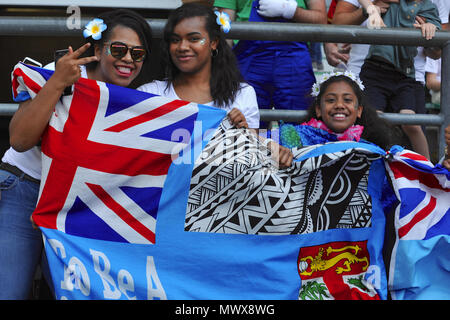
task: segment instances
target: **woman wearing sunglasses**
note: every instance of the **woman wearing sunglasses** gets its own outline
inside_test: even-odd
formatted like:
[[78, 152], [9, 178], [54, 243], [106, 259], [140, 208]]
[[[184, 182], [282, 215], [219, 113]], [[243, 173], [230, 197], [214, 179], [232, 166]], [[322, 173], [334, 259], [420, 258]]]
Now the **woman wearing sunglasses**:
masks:
[[10, 122], [10, 147], [3, 156], [0, 171], [0, 190], [1, 194], [0, 205], [0, 299], [25, 299], [29, 298], [33, 276], [42, 250], [42, 238], [40, 232], [31, 226], [30, 217], [35, 207], [38, 196], [41, 170], [41, 154], [38, 146], [41, 136], [47, 125], [57, 102], [66, 88], [71, 86], [81, 77], [97, 80], [127, 87], [137, 78], [143, 68], [149, 62], [147, 58], [150, 48], [152, 35], [150, 27], [143, 17], [133, 11], [121, 9], [107, 12], [89, 23], [83, 33], [88, 43], [74, 51], [70, 46], [67, 54], [60, 58], [56, 64], [55, 71], [34, 99], [24, 100]]
[[214, 12], [208, 7], [200, 4], [190, 3], [183, 5], [172, 12], [168, 19], [164, 31], [162, 54], [166, 70], [166, 78], [162, 81], [156, 81], [140, 86], [138, 90], [166, 96], [175, 99], [179, 99], [222, 108], [229, 112], [228, 117], [236, 127], [259, 128], [259, 111], [255, 91], [250, 85], [243, 83], [234, 54], [225, 39], [223, 32], [229, 32], [229, 19]]

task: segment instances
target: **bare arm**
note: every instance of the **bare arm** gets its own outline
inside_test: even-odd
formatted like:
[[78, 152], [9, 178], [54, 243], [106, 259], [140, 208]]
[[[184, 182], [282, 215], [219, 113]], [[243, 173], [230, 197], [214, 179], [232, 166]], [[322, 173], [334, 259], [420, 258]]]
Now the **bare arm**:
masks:
[[426, 87], [436, 92], [439, 92], [441, 88], [441, 81], [438, 80], [437, 77], [436, 73], [426, 73]]
[[219, 12], [225, 12], [230, 16], [230, 20], [233, 21], [237, 20], [236, 19], [236, 11], [232, 9], [224, 8], [218, 8], [220, 7], [216, 8]]
[[323, 46], [327, 61], [329, 65], [336, 67], [340, 62], [347, 63], [349, 58], [349, 53], [351, 46], [351, 44], [344, 44], [341, 50], [339, 47], [337, 43], [324, 43]]
[[38, 93], [35, 98], [21, 103], [18, 109], [12, 118], [9, 126], [10, 144], [16, 151], [23, 152], [28, 150], [37, 145], [49, 121], [55, 106], [66, 86], [70, 86], [78, 80], [81, 75], [79, 65], [88, 63], [96, 60], [96, 57], [77, 58], [91, 45], [86, 44], [74, 52], [69, 46], [69, 52], [57, 62], [54, 73]]
[[[347, 25], [359, 25], [363, 23], [367, 18], [363, 15], [363, 9], [355, 6], [345, 1], [340, 0], [337, 4], [334, 16], [333, 17], [332, 24]], [[389, 3], [393, 2], [397, 2], [399, 1], [392, 1], [384, 0], [386, 1], [379, 0], [375, 0], [372, 4], [378, 7], [381, 14], [385, 13], [389, 7]]]
[[307, 0], [308, 9], [305, 9], [298, 7], [297, 8], [294, 15], [293, 20], [297, 22], [305, 23], [320, 24], [326, 24], [327, 20], [326, 7], [325, 0]]

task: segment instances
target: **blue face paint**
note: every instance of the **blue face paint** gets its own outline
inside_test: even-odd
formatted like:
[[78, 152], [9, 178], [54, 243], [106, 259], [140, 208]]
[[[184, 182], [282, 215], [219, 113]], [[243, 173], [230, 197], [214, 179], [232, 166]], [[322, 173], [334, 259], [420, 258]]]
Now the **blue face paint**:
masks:
[[206, 38], [203, 38], [198, 42], [202, 45], [204, 45], [206, 42]]

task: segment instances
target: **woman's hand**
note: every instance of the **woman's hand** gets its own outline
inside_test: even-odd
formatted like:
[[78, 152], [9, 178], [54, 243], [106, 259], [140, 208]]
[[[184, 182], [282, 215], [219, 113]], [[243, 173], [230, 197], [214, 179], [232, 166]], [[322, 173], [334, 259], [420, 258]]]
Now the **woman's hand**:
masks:
[[274, 141], [273, 140], [269, 142], [268, 142], [267, 146], [271, 152], [273, 158], [277, 161], [280, 168], [287, 168], [291, 166], [292, 164], [293, 159], [293, 155], [292, 151], [288, 148], [285, 147], [278, 144]]
[[248, 125], [245, 117], [239, 109], [235, 108], [234, 108], [228, 113], [228, 117], [231, 123], [237, 128], [248, 128]]
[[41, 89], [37, 95], [32, 99], [22, 102], [10, 121], [9, 129], [10, 139], [10, 144], [17, 152], [23, 152], [28, 150], [38, 144], [45, 129], [53, 113], [56, 104], [60, 98], [65, 88], [72, 85], [80, 78], [81, 74], [80, 65], [92, 62], [98, 60], [95, 56], [79, 58], [89, 47], [89, 43], [74, 51], [69, 46], [69, 52], [64, 56], [60, 58], [56, 64], [54, 73]]
[[68, 53], [59, 59], [55, 66], [55, 71], [52, 77], [55, 82], [60, 84], [63, 89], [74, 84], [81, 76], [81, 72], [80, 65], [84, 65], [97, 60], [96, 56], [85, 57], [83, 58], [78, 58], [90, 47], [91, 43], [87, 43], [78, 49], [74, 51], [70, 45], [68, 49]]

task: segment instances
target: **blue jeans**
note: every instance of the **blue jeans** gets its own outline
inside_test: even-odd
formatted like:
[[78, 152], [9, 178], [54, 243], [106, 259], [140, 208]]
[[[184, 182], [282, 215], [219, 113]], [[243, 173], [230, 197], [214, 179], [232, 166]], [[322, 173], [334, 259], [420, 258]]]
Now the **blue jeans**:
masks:
[[37, 265], [39, 262], [43, 245], [42, 236], [40, 230], [35, 230], [30, 221], [30, 217], [36, 205], [38, 196], [39, 188], [39, 184], [18, 177], [4, 170], [0, 170], [0, 300], [17, 299], [28, 299], [30, 296], [33, 279]]

